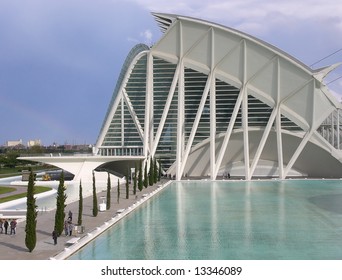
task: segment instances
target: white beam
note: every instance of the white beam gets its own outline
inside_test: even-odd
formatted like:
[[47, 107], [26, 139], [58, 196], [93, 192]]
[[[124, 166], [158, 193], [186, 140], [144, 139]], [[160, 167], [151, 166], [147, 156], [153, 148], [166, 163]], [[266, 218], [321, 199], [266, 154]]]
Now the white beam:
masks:
[[[150, 106], [149, 111], [150, 109], [149, 120], [149, 150], [151, 151], [152, 149], [154, 137], [154, 120], [153, 122], [154, 116], [154, 97], [153, 76], [153, 71], [154, 73], [153, 64], [153, 57], [151, 53], [151, 51], [147, 56], [147, 86], [149, 94], [149, 102]], [[153, 157], [155, 155], [149, 155]]]
[[122, 96], [122, 91], [125, 87], [127, 83], [131, 73], [137, 61], [147, 53], [148, 52], [144, 51], [136, 57], [131, 63], [126, 73], [119, 90], [118, 91], [113, 103], [113, 105], [111, 100], [112, 107], [109, 112], [107, 116], [104, 124], [102, 128], [95, 146], [95, 153], [97, 153], [99, 147], [101, 146], [107, 132], [109, 128], [118, 106], [121, 100]]
[[277, 145], [278, 165], [279, 177], [281, 179], [285, 179], [284, 175], [283, 156], [282, 142], [281, 125], [281, 114], [280, 107], [278, 107], [277, 112], [276, 123], [276, 127]]
[[279, 174], [278, 175], [280, 179], [284, 179], [284, 174], [283, 153], [282, 137], [281, 130], [282, 130], [281, 123], [281, 112], [280, 83], [281, 76], [280, 69], [280, 62], [278, 57], [277, 62], [277, 74], [276, 72], [277, 78], [277, 89], [276, 98], [277, 98], [276, 102], [277, 112], [275, 129], [276, 129], [277, 142], [277, 146], [278, 166], [278, 170]]
[[179, 76], [180, 67], [180, 63], [178, 63], [173, 79], [168, 95], [167, 99], [162, 115], [157, 131], [155, 138], [153, 144], [154, 142], [151, 152], [151, 154], [155, 154], [163, 129], [166, 121], [175, 91], [178, 82]]
[[124, 101], [122, 97], [121, 99], [121, 145], [124, 146], [124, 138], [125, 134], [124, 129]]
[[182, 176], [181, 171], [181, 166], [183, 154], [184, 136], [184, 96], [185, 92], [184, 85], [184, 72], [183, 49], [183, 35], [182, 24], [180, 21], [179, 32], [179, 41], [180, 59], [179, 63], [180, 67], [178, 83], [178, 108], [177, 131], [177, 136], [176, 145], [177, 143], [176, 152], [176, 180], [180, 180]]
[[243, 93], [242, 108], [242, 118], [243, 138], [244, 154], [245, 174], [245, 178], [246, 180], [250, 180], [250, 168], [249, 163], [250, 159], [249, 154], [249, 142], [248, 123], [248, 94], [246, 88]]
[[241, 106], [242, 101], [243, 97], [244, 87], [242, 87], [239, 94], [234, 107], [233, 112], [231, 116], [223, 142], [217, 158], [216, 165], [216, 170], [214, 176], [216, 178], [224, 156], [226, 152], [231, 135], [233, 130], [238, 113]]
[[101, 131], [96, 144], [95, 149], [95, 154], [97, 154], [98, 149], [102, 144], [106, 134], [109, 128], [116, 111], [120, 103], [122, 95], [122, 91], [121, 90], [118, 94], [117, 98], [116, 98], [112, 108], [111, 108], [110, 112], [107, 117], [105, 121], [105, 123]]
[[198, 127], [202, 114], [208, 95], [213, 75], [210, 73], [207, 80], [202, 96], [199, 106], [197, 110], [196, 116], [190, 133], [186, 147], [183, 157], [183, 159], [181, 167], [181, 173], [185, 172], [184, 171], [185, 165], [187, 161], [193, 142], [195, 136], [197, 131]]
[[144, 133], [144, 142], [143, 140], [144, 146], [144, 157], [147, 158], [151, 140], [150, 137], [151, 114], [151, 112], [153, 109], [151, 102], [151, 99], [153, 87], [153, 69], [151, 64], [153, 64], [153, 60], [151, 63], [151, 59], [152, 55], [150, 53], [147, 57], [147, 64], [146, 75], [147, 79], [146, 84], [145, 108], [145, 112]]
[[215, 170], [215, 165], [216, 159], [215, 155], [216, 141], [215, 142], [216, 134], [216, 96], [215, 79], [215, 75], [213, 74], [214, 77], [211, 79], [210, 88], [210, 175], [212, 180], [216, 179], [215, 178], [214, 176]]
[[[212, 75], [210, 83], [210, 152], [210, 176], [213, 181], [215, 178], [215, 168], [216, 158], [215, 154], [216, 144], [215, 138], [216, 140], [216, 87], [215, 72], [212, 72]], [[214, 58], [215, 53], [214, 52], [214, 32], [212, 28], [211, 30], [211, 70], [213, 70], [214, 66], [215, 59]]]
[[126, 90], [123, 90], [123, 96], [128, 109], [135, 125], [142, 141], [143, 141], [143, 135], [144, 133], [141, 125], [130, 100], [129, 96], [127, 94]]
[[177, 129], [177, 139], [176, 160], [176, 180], [180, 180], [182, 176], [181, 169], [182, 162], [183, 158], [184, 136], [184, 93], [185, 95], [184, 88], [184, 67], [182, 59], [181, 61], [181, 67], [179, 75], [178, 97], [178, 108]]
[[331, 114], [331, 144], [334, 148], [334, 110]]
[[259, 144], [255, 155], [251, 165], [250, 172], [250, 178], [253, 176], [255, 169], [260, 158], [262, 152], [266, 143], [268, 137], [274, 121], [278, 111], [276, 107], [274, 107], [268, 122], [264, 130], [264, 132], [261, 139]]
[[340, 149], [340, 110], [341, 109], [337, 108], [337, 149]]
[[[242, 91], [243, 96], [242, 105], [242, 125], [243, 131], [244, 153], [245, 175], [245, 180], [250, 180], [250, 167], [249, 160], [250, 162], [249, 147], [249, 142], [248, 121], [248, 93], [247, 88], [245, 85], [243, 93]], [[242, 65], [243, 69], [243, 84], [246, 85], [247, 81], [247, 49], [246, 42], [244, 39], [243, 44], [243, 61]]]
[[312, 128], [310, 131], [307, 131], [304, 137], [291, 158], [284, 171], [284, 176], [285, 178], [288, 174], [288, 173], [293, 166], [296, 161], [303, 150], [305, 146], [309, 140], [312, 135], [314, 131]]

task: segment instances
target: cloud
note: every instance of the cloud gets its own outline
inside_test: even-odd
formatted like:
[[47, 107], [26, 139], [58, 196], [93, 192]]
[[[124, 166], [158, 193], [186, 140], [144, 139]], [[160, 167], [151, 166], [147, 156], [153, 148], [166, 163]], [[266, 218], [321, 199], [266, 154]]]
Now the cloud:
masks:
[[306, 20], [322, 21], [328, 19], [333, 19], [332, 24], [342, 32], [342, 5], [337, 5], [335, 0], [327, 0], [323, 2], [315, 0], [297, 1], [299, 0], [280, 0], [276, 1], [264, 0], [244, 0], [246, 1], [236, 0], [225, 1], [219, 0], [204, 0], [200, 1], [194, 0], [179, 1], [157, 0], [129, 0], [142, 6], [146, 9], [153, 12], [172, 13], [196, 17], [224, 24], [235, 28], [239, 26], [261, 30], [265, 31], [267, 26], [271, 27], [275, 24], [287, 22], [288, 25], [291, 21]]
[[140, 33], [140, 35], [143, 39], [145, 43], [145, 44], [150, 45], [152, 44], [152, 39], [153, 35], [150, 29], [146, 29], [146, 30]]
[[[342, 47], [340, 38], [342, 37], [342, 5], [337, 5], [335, 0], [266, 0], [173, 0], [129, 0], [125, 1], [113, 0], [100, 1], [86, 0], [60, 0], [56, 1], [36, 0], [27, 1], [3, 0], [0, 11], [0, 100], [3, 96], [20, 101], [31, 111], [39, 111], [47, 120], [56, 119], [55, 124], [65, 123], [69, 128], [53, 140], [50, 131], [36, 125], [37, 118], [32, 120], [32, 126], [24, 125], [27, 129], [35, 132], [32, 138], [43, 138], [44, 143], [80, 138], [92, 142], [96, 137], [122, 65], [132, 46], [137, 43], [154, 44], [162, 35], [150, 12], [172, 13], [206, 20], [241, 30], [275, 45], [309, 65]], [[12, 120], [7, 124], [18, 133], [18, 137], [26, 132], [16, 129], [29, 119], [29, 111], [19, 115], [15, 113], [14, 102], [7, 106], [1, 103], [0, 119]], [[326, 60], [319, 67], [342, 61], [342, 52]], [[328, 85], [336, 92], [342, 92], [342, 79]], [[5, 128], [6, 133], [0, 134], [0, 143], [12, 137]], [[342, 66], [336, 72], [336, 77], [342, 76]], [[77, 114], [75, 114], [75, 104], [77, 104]]]

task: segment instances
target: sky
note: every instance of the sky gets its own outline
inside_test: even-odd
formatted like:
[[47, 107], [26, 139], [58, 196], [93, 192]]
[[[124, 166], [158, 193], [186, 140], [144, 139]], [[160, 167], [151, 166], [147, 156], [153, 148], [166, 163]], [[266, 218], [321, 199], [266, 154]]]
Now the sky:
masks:
[[[170, 13], [193, 17], [221, 24], [242, 31], [259, 38], [281, 49], [315, 69], [342, 61], [342, 4], [340, 0], [200, 0], [123, 0], [32, 0], [28, 1], [16, 0], [0, 0], [0, 146], [10, 140], [22, 139], [24, 144], [29, 140], [40, 139], [43, 145], [84, 144], [95, 144], [123, 63], [131, 48], [138, 43], [153, 44], [163, 36], [150, 12]], [[325, 79], [331, 91], [340, 100], [342, 95], [342, 70], [342, 65]]]

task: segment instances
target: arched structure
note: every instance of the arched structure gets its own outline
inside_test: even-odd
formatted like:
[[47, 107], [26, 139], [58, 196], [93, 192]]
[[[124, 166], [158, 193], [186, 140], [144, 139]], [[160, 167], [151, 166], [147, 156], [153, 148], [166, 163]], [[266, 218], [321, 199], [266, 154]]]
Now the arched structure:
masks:
[[[339, 110], [341, 105], [331, 94], [322, 79], [336, 66], [313, 70], [284, 52], [256, 38], [229, 28], [197, 19], [169, 14], [153, 14], [165, 35], [150, 49], [142, 48], [131, 61], [124, 78], [120, 79], [114, 101], [110, 107], [96, 145], [97, 154], [105, 156], [121, 154], [135, 148], [143, 152], [145, 158], [160, 158], [165, 171], [179, 179], [184, 176], [208, 176], [212, 179], [227, 173], [249, 179], [258, 176], [275, 176], [281, 178], [292, 176], [317, 176], [338, 177], [342, 175], [340, 153], [317, 131], [328, 117]], [[326, 164], [318, 164], [322, 158], [326, 159]], [[339, 125], [337, 133], [339, 139]]]
[[[342, 171], [340, 144], [340, 104], [324, 84], [324, 79], [337, 65], [315, 70], [310, 68], [286, 53], [250, 35], [213, 23], [183, 16], [164, 14], [153, 14], [164, 33], [161, 39], [151, 47], [140, 44], [133, 48], [125, 61], [106, 115], [92, 156], [79, 158], [76, 178], [91, 174], [91, 170], [82, 170], [89, 166], [107, 171], [116, 167], [112, 162], [125, 159], [133, 161], [144, 159], [159, 158], [166, 174], [180, 179], [184, 176], [217, 178], [228, 174], [249, 179], [256, 177], [277, 177], [282, 179], [292, 176], [323, 177], [341, 177]], [[59, 167], [67, 166], [59, 157]], [[44, 159], [47, 163], [53, 159]]]

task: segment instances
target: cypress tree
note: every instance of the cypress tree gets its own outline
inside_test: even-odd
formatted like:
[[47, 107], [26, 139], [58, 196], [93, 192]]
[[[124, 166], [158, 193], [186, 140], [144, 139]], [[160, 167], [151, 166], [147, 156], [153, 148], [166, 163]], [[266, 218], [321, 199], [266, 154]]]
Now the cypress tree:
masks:
[[111, 205], [111, 184], [110, 175], [108, 172], [107, 185], [107, 196], [106, 205], [106, 209], [109, 210]]
[[144, 187], [147, 188], [148, 186], [148, 182], [147, 167], [147, 162], [145, 163], [144, 174]]
[[95, 218], [98, 214], [97, 196], [96, 192], [95, 177], [94, 170], [93, 173], [93, 209], [92, 213], [93, 211], [93, 215]]
[[82, 184], [80, 180], [79, 191], [79, 203], [78, 220], [78, 225], [82, 225], [82, 221], [83, 207], [83, 201]]
[[119, 205], [120, 193], [120, 183], [118, 178], [117, 192], [117, 202]]
[[126, 199], [129, 199], [129, 169], [127, 170], [126, 181]]
[[27, 192], [27, 202], [26, 223], [25, 230], [26, 234], [25, 239], [25, 244], [29, 251], [29, 253], [33, 251], [36, 245], [36, 226], [37, 222], [36, 220], [37, 214], [36, 207], [37, 209], [36, 203], [36, 199], [34, 196], [34, 175], [32, 171], [32, 169], [29, 176], [29, 178]]
[[59, 185], [57, 190], [56, 207], [55, 220], [55, 224], [54, 231], [55, 229], [59, 237], [62, 233], [64, 228], [65, 210], [66, 204], [65, 204], [67, 196], [65, 193], [64, 176], [64, 171], [62, 171], [60, 176]]
[[133, 194], [136, 195], [137, 181], [137, 164], [135, 161], [135, 169], [133, 181], [134, 181], [133, 184]]
[[138, 182], [138, 187], [139, 191], [142, 191], [143, 187], [142, 171], [142, 161], [141, 159], [139, 163], [139, 167]]
[[151, 156], [150, 160], [150, 164], [149, 177], [149, 184], [151, 187], [154, 183], [154, 171], [153, 160]]

